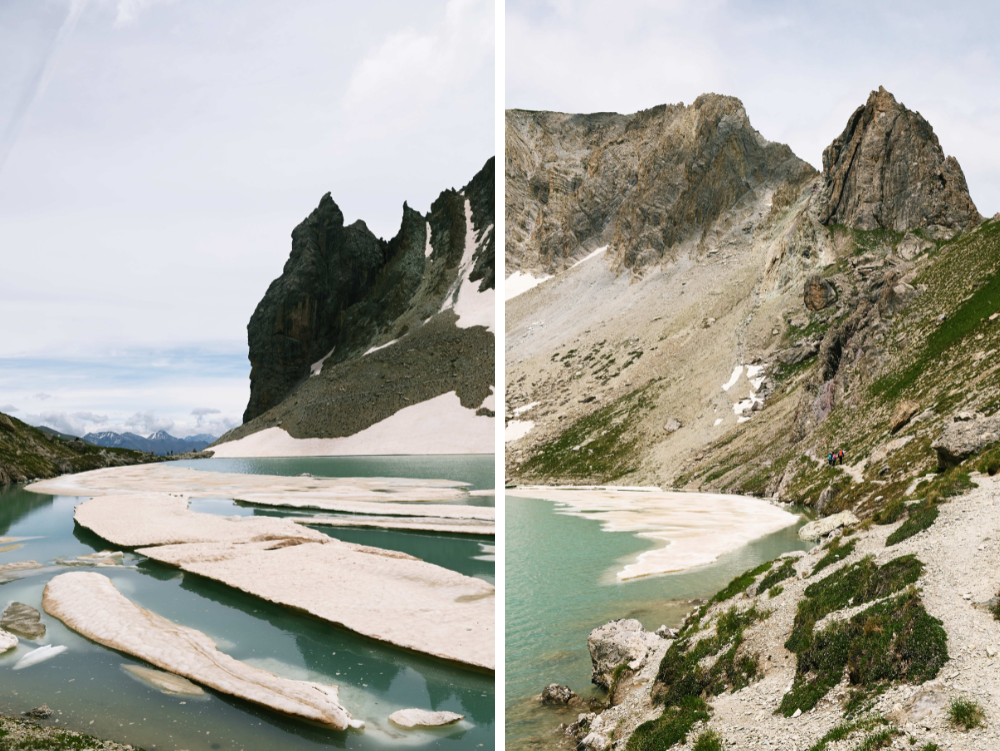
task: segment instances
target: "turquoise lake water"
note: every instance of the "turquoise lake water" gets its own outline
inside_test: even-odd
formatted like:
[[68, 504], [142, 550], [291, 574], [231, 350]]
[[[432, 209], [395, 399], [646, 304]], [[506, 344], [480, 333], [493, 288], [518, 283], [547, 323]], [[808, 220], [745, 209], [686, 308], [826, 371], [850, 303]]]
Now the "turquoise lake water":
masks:
[[[204, 697], [169, 696], [129, 675], [121, 665], [144, 663], [84, 639], [43, 613], [47, 634], [37, 645], [22, 639], [17, 649], [0, 656], [0, 713], [16, 714], [44, 703], [54, 710], [58, 725], [150, 749], [290, 749], [487, 749], [495, 747], [495, 692], [493, 676], [398, 650], [239, 592], [224, 585], [128, 554], [129, 569], [100, 568], [129, 599], [170, 619], [205, 632], [229, 655], [285, 677], [339, 684], [342, 704], [369, 725], [364, 731], [337, 732], [285, 718], [266, 709], [209, 690]], [[33, 494], [15, 486], [0, 491], [0, 537], [27, 537], [22, 548], [0, 553], [0, 564], [26, 560], [46, 562], [109, 548], [106, 542], [74, 524], [73, 509], [84, 499]], [[492, 456], [266, 460], [200, 460], [184, 464], [205, 470], [328, 476], [404, 476], [463, 480], [482, 490], [492, 488]], [[402, 551], [465, 574], [494, 582], [493, 539], [391, 531], [314, 527], [336, 538]], [[409, 707], [454, 711], [467, 716], [461, 724], [434, 731], [405, 732], [389, 726], [386, 719], [394, 710]], [[42, 589], [51, 577], [71, 569], [59, 568], [0, 585], [0, 607], [17, 600], [41, 610]], [[274, 514], [273, 509], [234, 504], [228, 499], [198, 499], [191, 503], [196, 510], [227, 515]], [[41, 644], [66, 645], [68, 651], [42, 663], [16, 672], [11, 669], [20, 657]], [[492, 497], [472, 500], [492, 503]]]
[[549, 682], [568, 685], [582, 697], [603, 695], [590, 683], [591, 665], [586, 638], [593, 629], [615, 618], [636, 618], [650, 631], [663, 624], [675, 627], [691, 606], [690, 599], [710, 597], [739, 573], [790, 550], [811, 548], [812, 544], [799, 541], [796, 531], [806, 520], [765, 537], [720, 558], [715, 564], [676, 574], [648, 577], [623, 583], [616, 581], [614, 572], [657, 544], [625, 532], [602, 532], [599, 520], [559, 513], [552, 502], [511, 496], [509, 490], [505, 498], [506, 653], [505, 732], [507, 748], [514, 750], [566, 747], [554, 730], [559, 723], [575, 721], [577, 712], [543, 707], [534, 699]]

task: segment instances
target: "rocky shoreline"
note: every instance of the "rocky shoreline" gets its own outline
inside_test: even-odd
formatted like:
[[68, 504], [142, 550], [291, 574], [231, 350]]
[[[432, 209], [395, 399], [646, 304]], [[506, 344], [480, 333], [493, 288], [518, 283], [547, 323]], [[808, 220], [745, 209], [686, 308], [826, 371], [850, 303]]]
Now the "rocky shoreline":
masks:
[[111, 741], [101, 740], [89, 735], [59, 727], [57, 719], [52, 720], [50, 725], [51, 710], [44, 706], [27, 711], [26, 715], [35, 714], [38, 718], [33, 717], [0, 715], [0, 751], [6, 751], [16, 749], [45, 749], [49, 751], [144, 751], [140, 748]]
[[[995, 616], [1000, 565], [1000, 477], [971, 473], [976, 488], [937, 506], [939, 514], [930, 526], [897, 542], [904, 518], [880, 525], [871, 519], [827, 531], [809, 553], [791, 553], [742, 576], [706, 604], [691, 610], [678, 634], [646, 632], [637, 621], [613, 621], [593, 631], [589, 640], [595, 683], [609, 690], [606, 709], [595, 711], [562, 687], [547, 687], [548, 703], [577, 711], [575, 723], [560, 725], [554, 743], [587, 751], [652, 749], [646, 740], [674, 709], [668, 708], [683, 651], [700, 657], [694, 677], [723, 676], [703, 692], [704, 714], [695, 713], [678, 741], [663, 743], [662, 748], [718, 748], [847, 751], [863, 748], [976, 749], [1000, 747], [1000, 621]], [[893, 637], [871, 654], [854, 654], [825, 686], [818, 679], [822, 668], [802, 664], [808, 650], [790, 651], [804, 612], [820, 598], [824, 583], [850, 588], [857, 571], [871, 571], [870, 581], [890, 581], [881, 574], [902, 566], [911, 572], [868, 594], [840, 593], [843, 601], [818, 612], [810, 634], [843, 633], [859, 623], [859, 640], [889, 627]], [[965, 701], [981, 715], [969, 728], [955, 720], [955, 701]], [[888, 627], [878, 614], [905, 600], [908, 609]], [[918, 610], [925, 630], [906, 631], [900, 624]], [[720, 746], [695, 745], [708, 730], [718, 734]], [[749, 667], [749, 680], [733, 680], [732, 663]], [[717, 656], [696, 646], [721, 636]], [[877, 671], [866, 673], [871, 661], [879, 662]], [[906, 643], [919, 633], [919, 644]], [[715, 671], [728, 658], [730, 667]]]

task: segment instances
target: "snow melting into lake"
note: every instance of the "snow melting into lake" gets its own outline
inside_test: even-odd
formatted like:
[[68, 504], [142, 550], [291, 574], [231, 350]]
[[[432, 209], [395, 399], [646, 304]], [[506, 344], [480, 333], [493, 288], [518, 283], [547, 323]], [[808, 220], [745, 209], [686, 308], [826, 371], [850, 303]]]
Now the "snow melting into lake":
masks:
[[531, 421], [510, 420], [506, 425], [504, 437], [505, 443], [518, 440], [528, 434], [534, 426], [535, 422]]
[[[494, 322], [495, 289], [479, 291], [481, 280], [473, 281], [469, 279], [475, 265], [475, 253], [478, 247], [470, 201], [466, 199], [465, 204], [466, 226], [466, 236], [463, 257], [459, 267], [459, 280], [457, 290], [453, 289], [446, 298], [441, 310], [452, 308], [459, 318], [456, 325], [463, 329], [475, 326], [485, 326], [490, 332], [495, 332]], [[485, 241], [494, 226], [490, 225], [480, 234], [480, 242]]]
[[765, 535], [795, 524], [798, 517], [761, 499], [735, 495], [665, 491], [636, 492], [615, 488], [584, 490], [561, 487], [518, 488], [517, 495], [555, 502], [560, 506], [560, 512], [601, 522], [603, 531], [631, 532], [640, 537], [660, 541], [664, 546], [643, 553], [616, 574], [619, 580], [679, 571], [712, 563], [719, 557]]

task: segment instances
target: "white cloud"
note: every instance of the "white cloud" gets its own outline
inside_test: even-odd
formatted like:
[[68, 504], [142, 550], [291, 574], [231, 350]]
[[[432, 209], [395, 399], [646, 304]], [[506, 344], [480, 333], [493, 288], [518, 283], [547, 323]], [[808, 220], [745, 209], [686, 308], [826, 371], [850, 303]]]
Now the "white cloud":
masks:
[[204, 420], [205, 416], [212, 414], [221, 414], [221, 410], [212, 408], [196, 408], [190, 413], [197, 418], [196, 427], [202, 427], [205, 421]]
[[9, 413], [15, 412], [19, 411], [17, 407], [11, 404], [10, 404], [0, 406], [0, 412]]
[[352, 73], [343, 101], [346, 110], [368, 114], [394, 111], [409, 117], [435, 110], [439, 100], [455, 87], [473, 78], [486, 66], [491, 64], [494, 56], [494, 4], [485, 0], [449, 0], [442, 19], [430, 30], [420, 31], [410, 28], [390, 34], [359, 63]]
[[92, 423], [96, 425], [101, 425], [107, 423], [109, 419], [107, 415], [100, 415], [90, 412], [84, 411], [82, 412], [77, 412], [72, 414], [72, 417], [84, 423]]
[[150, 434], [161, 430], [165, 431], [169, 431], [174, 427], [175, 422], [168, 418], [157, 418], [153, 409], [145, 412], [137, 412], [125, 420], [124, 425], [142, 430], [145, 434]]
[[52, 394], [48, 394], [43, 392], [39, 392], [34, 395], [34, 398], [38, 400], [43, 401], [53, 398]]
[[116, 0], [116, 10], [115, 27], [122, 27], [134, 24], [143, 10], [163, 0]]
[[24, 422], [36, 426], [45, 426], [67, 434], [81, 436], [86, 432], [81, 429], [81, 425], [72, 419], [72, 417], [65, 412], [46, 412], [39, 414], [28, 414], [23, 416]]

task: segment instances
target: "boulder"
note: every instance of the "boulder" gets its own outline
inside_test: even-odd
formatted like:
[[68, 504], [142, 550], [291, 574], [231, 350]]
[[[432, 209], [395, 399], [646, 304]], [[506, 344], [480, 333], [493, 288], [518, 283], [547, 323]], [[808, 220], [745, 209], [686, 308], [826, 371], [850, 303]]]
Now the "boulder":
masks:
[[844, 511], [839, 513], [814, 521], [803, 526], [798, 532], [800, 539], [807, 541], [816, 541], [835, 530], [847, 525], [855, 524], [859, 521], [851, 511]]
[[920, 406], [917, 402], [910, 400], [905, 400], [897, 404], [890, 419], [890, 432], [894, 434], [904, 427], [911, 419], [915, 415], [919, 412]]
[[831, 282], [819, 276], [814, 275], [807, 279], [804, 286], [804, 304], [809, 310], [816, 311], [821, 310], [831, 305], [837, 298], [836, 290]]
[[634, 619], [617, 619], [593, 630], [587, 639], [592, 662], [592, 682], [606, 689], [610, 688], [614, 671], [619, 665], [626, 663], [631, 670], [638, 670], [644, 662], [651, 642], [655, 644], [660, 638], [654, 634], [647, 634], [640, 622]]
[[674, 418], [670, 418], [665, 425], [664, 430], [668, 433], [674, 433], [682, 427], [682, 423], [678, 420]]
[[543, 705], [568, 705], [577, 695], [567, 686], [563, 686], [556, 683], [551, 683], [542, 692], [538, 698]]
[[679, 633], [679, 629], [669, 628], [662, 624], [654, 633], [661, 638], [671, 640], [676, 639]]
[[434, 712], [413, 708], [396, 711], [389, 716], [389, 720], [395, 725], [409, 729], [419, 727], [438, 727], [456, 723], [465, 718], [461, 714], [445, 711]]
[[35, 609], [27, 605], [17, 602], [13, 602], [6, 609], [0, 619], [0, 628], [31, 641], [37, 641], [45, 636], [46, 626], [40, 622], [40, 613]]
[[973, 419], [964, 419], [960, 422], [954, 422], [946, 427], [942, 433], [931, 445], [937, 455], [939, 467], [945, 468], [957, 465], [967, 458], [978, 453], [990, 444], [1000, 440], [1000, 414], [989, 417], [977, 417]]
[[45, 704], [22, 713], [24, 716], [33, 719], [48, 719], [54, 712]]
[[911, 260], [927, 250], [934, 247], [934, 243], [924, 239], [910, 232], [908, 232], [896, 247], [896, 251], [899, 256], [906, 260]]
[[611, 747], [611, 741], [607, 736], [600, 732], [594, 731], [585, 736], [578, 746], [578, 751], [605, 751]]

